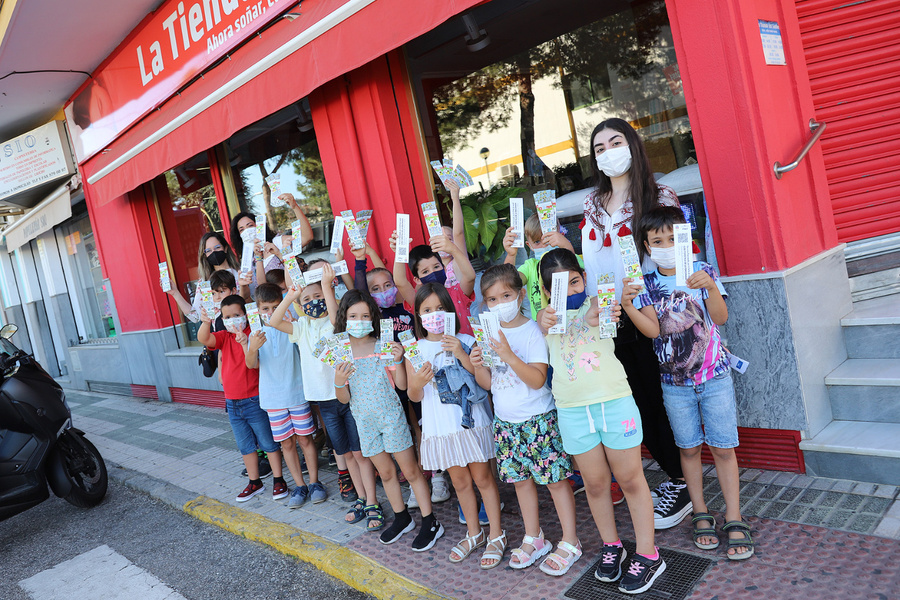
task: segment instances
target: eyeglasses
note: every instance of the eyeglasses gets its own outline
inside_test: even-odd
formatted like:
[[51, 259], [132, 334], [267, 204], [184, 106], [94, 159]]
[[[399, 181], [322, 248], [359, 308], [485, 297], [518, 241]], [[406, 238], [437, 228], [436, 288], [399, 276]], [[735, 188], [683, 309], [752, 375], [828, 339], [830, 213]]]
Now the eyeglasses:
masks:
[[223, 246], [220, 244], [218, 244], [212, 248], [206, 248], [203, 253], [207, 256], [214, 252], [224, 250]]

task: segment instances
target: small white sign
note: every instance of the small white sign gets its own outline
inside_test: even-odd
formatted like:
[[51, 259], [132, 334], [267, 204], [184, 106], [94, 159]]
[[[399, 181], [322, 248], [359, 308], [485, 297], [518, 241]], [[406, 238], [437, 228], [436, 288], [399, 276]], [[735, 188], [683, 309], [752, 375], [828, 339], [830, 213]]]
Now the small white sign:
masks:
[[761, 38], [765, 59], [767, 65], [786, 65], [784, 49], [779, 24], [773, 21], [758, 20]]
[[0, 201], [34, 187], [54, 181], [62, 177], [76, 173], [63, 128], [63, 121], [53, 121], [38, 128], [0, 144]]

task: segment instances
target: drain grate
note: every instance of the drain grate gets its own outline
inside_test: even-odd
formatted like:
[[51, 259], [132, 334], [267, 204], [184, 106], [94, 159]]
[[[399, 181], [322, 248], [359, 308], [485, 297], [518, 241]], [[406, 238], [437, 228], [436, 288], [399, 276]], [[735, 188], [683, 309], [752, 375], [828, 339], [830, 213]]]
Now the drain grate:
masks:
[[[660, 552], [666, 563], [666, 569], [654, 583], [652, 588], [639, 596], [644, 599], [684, 600], [715, 561], [681, 552], [660, 548]], [[599, 565], [599, 560], [566, 591], [565, 597], [577, 600], [620, 600], [636, 597], [619, 592], [616, 584], [599, 582], [593, 575]], [[635, 548], [634, 542], [622, 541], [630, 557]]]

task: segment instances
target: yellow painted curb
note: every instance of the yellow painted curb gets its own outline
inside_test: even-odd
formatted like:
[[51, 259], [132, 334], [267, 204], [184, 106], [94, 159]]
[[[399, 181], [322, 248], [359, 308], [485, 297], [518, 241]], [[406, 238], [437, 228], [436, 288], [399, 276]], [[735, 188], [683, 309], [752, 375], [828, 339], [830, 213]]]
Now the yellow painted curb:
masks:
[[297, 558], [342, 581], [354, 588], [384, 600], [411, 600], [415, 599], [442, 600], [446, 598], [385, 567], [360, 553], [321, 537], [242, 509], [234, 507], [204, 496], [201, 496], [184, 504], [183, 510], [198, 519], [217, 526], [248, 539], [266, 544], [283, 553]]

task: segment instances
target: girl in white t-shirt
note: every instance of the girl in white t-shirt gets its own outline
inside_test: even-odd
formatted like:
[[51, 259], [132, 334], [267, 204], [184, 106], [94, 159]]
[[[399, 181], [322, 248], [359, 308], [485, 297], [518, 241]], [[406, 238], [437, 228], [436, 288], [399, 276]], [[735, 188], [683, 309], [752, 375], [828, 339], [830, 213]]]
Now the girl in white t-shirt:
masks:
[[509, 564], [513, 569], [525, 569], [550, 552], [553, 544], [545, 539], [539, 521], [537, 483], [548, 487], [562, 527], [562, 536], [557, 550], [541, 563], [541, 570], [552, 575], [562, 575], [580, 554], [574, 550], [580, 547], [576, 532], [576, 515], [573, 491], [567, 479], [572, 473], [572, 461], [563, 449], [553, 396], [547, 385], [549, 357], [548, 347], [540, 327], [521, 312], [525, 291], [517, 269], [509, 263], [490, 267], [482, 276], [481, 290], [486, 306], [499, 317], [501, 328], [499, 338], [488, 342], [500, 360], [490, 368], [484, 365], [482, 348], [476, 346], [471, 355], [478, 384], [493, 393], [494, 412], [494, 434], [501, 477], [508, 483], [514, 484], [525, 527], [525, 535], [522, 545], [513, 551]]
[[[505, 532], [501, 529], [499, 492], [495, 478], [488, 461], [494, 457], [492, 420], [486, 401], [469, 405], [472, 421], [469, 428], [461, 426], [464, 414], [460, 405], [442, 402], [434, 375], [444, 367], [463, 369], [468, 372], [472, 386], [476, 386], [468, 350], [475, 346], [475, 338], [458, 332], [460, 324], [451, 297], [444, 286], [436, 283], [424, 283], [416, 291], [414, 305], [415, 332], [418, 339], [417, 348], [425, 362], [417, 372], [407, 355], [408, 389], [410, 401], [422, 403], [422, 439], [419, 456], [425, 470], [445, 470], [449, 473], [467, 524], [468, 535], [453, 548], [449, 557], [451, 563], [461, 562], [478, 547], [487, 546], [481, 560], [481, 569], [495, 568], [501, 561], [507, 545]], [[473, 486], [473, 481], [480, 491], [489, 522], [488, 538], [478, 521], [479, 505]], [[444, 322], [447, 314], [456, 318], [455, 336], [444, 335]]]

